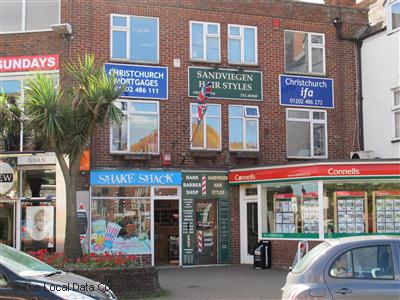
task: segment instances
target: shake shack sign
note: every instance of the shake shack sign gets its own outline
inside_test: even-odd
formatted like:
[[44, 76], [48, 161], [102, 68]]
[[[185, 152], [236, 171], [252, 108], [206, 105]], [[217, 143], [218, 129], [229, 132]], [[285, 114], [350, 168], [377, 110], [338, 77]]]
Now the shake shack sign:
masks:
[[209, 81], [212, 85], [212, 91], [211, 98], [228, 99], [234, 99], [253, 100], [262, 101], [262, 72], [256, 71], [247, 71], [243, 70], [241, 71], [233, 69], [217, 69], [211, 68], [189, 67], [188, 71], [189, 89], [188, 93], [190, 97], [197, 97], [203, 85]]
[[12, 189], [14, 180], [14, 175], [13, 170], [10, 165], [7, 164], [3, 162], [0, 162], [0, 195], [6, 194], [8, 191]]

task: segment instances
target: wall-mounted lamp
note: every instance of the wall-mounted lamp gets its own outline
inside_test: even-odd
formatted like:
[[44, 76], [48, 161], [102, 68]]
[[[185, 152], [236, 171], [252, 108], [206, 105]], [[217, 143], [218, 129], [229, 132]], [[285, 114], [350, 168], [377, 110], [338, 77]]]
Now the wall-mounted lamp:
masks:
[[62, 23], [60, 24], [55, 24], [51, 25], [52, 30], [55, 32], [56, 32], [61, 35], [65, 38], [73, 38], [72, 35], [72, 28], [71, 24], [67, 23]]

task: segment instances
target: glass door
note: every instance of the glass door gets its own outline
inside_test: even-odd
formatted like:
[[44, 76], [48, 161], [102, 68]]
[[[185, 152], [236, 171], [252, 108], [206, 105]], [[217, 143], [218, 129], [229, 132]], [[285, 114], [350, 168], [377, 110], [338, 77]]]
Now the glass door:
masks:
[[256, 200], [241, 200], [241, 206], [240, 210], [241, 218], [241, 264], [253, 264], [253, 252], [255, 247], [258, 242], [258, 205]]
[[199, 200], [195, 202], [195, 223], [196, 227], [195, 232], [195, 264], [217, 264], [217, 215], [216, 200]]

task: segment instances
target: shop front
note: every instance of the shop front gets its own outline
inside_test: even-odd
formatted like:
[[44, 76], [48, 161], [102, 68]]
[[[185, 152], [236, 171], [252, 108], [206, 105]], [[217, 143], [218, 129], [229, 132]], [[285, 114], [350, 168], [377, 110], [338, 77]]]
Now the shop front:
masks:
[[198, 265], [225, 264], [230, 262], [229, 217], [229, 189], [227, 172], [191, 171], [184, 171], [182, 175], [182, 239], [183, 265]]
[[179, 264], [181, 260], [179, 248], [181, 243], [180, 234], [180, 200], [181, 172], [159, 171], [123, 170], [92, 170], [90, 174], [90, 230], [90, 252], [99, 254], [108, 253], [116, 254], [137, 255], [147, 264], [158, 265]]
[[[265, 239], [272, 240], [273, 255], [272, 264], [283, 266], [289, 266], [293, 260], [297, 241], [302, 240], [307, 240], [314, 244], [325, 239], [358, 235], [400, 235], [400, 164], [398, 160], [393, 161], [378, 160], [372, 161], [324, 162], [246, 169], [235, 169], [230, 171], [229, 178], [230, 184], [240, 184], [240, 203], [257, 202], [258, 240]], [[247, 219], [251, 216], [246, 205], [241, 205], [241, 232], [252, 232], [252, 224]], [[243, 253], [252, 241], [246, 234], [241, 236], [242, 263], [250, 262]]]

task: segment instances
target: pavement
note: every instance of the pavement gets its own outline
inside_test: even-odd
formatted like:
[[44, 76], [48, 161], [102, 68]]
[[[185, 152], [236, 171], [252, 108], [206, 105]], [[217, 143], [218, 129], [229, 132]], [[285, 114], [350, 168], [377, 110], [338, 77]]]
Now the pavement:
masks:
[[158, 299], [183, 299], [188, 300], [207, 299], [230, 299], [246, 299], [250, 300], [261, 299], [281, 299], [281, 289], [285, 282], [287, 271], [275, 269], [254, 270], [252, 265], [231, 265], [227, 266], [212, 266], [159, 269], [159, 279], [161, 287], [167, 292]]

